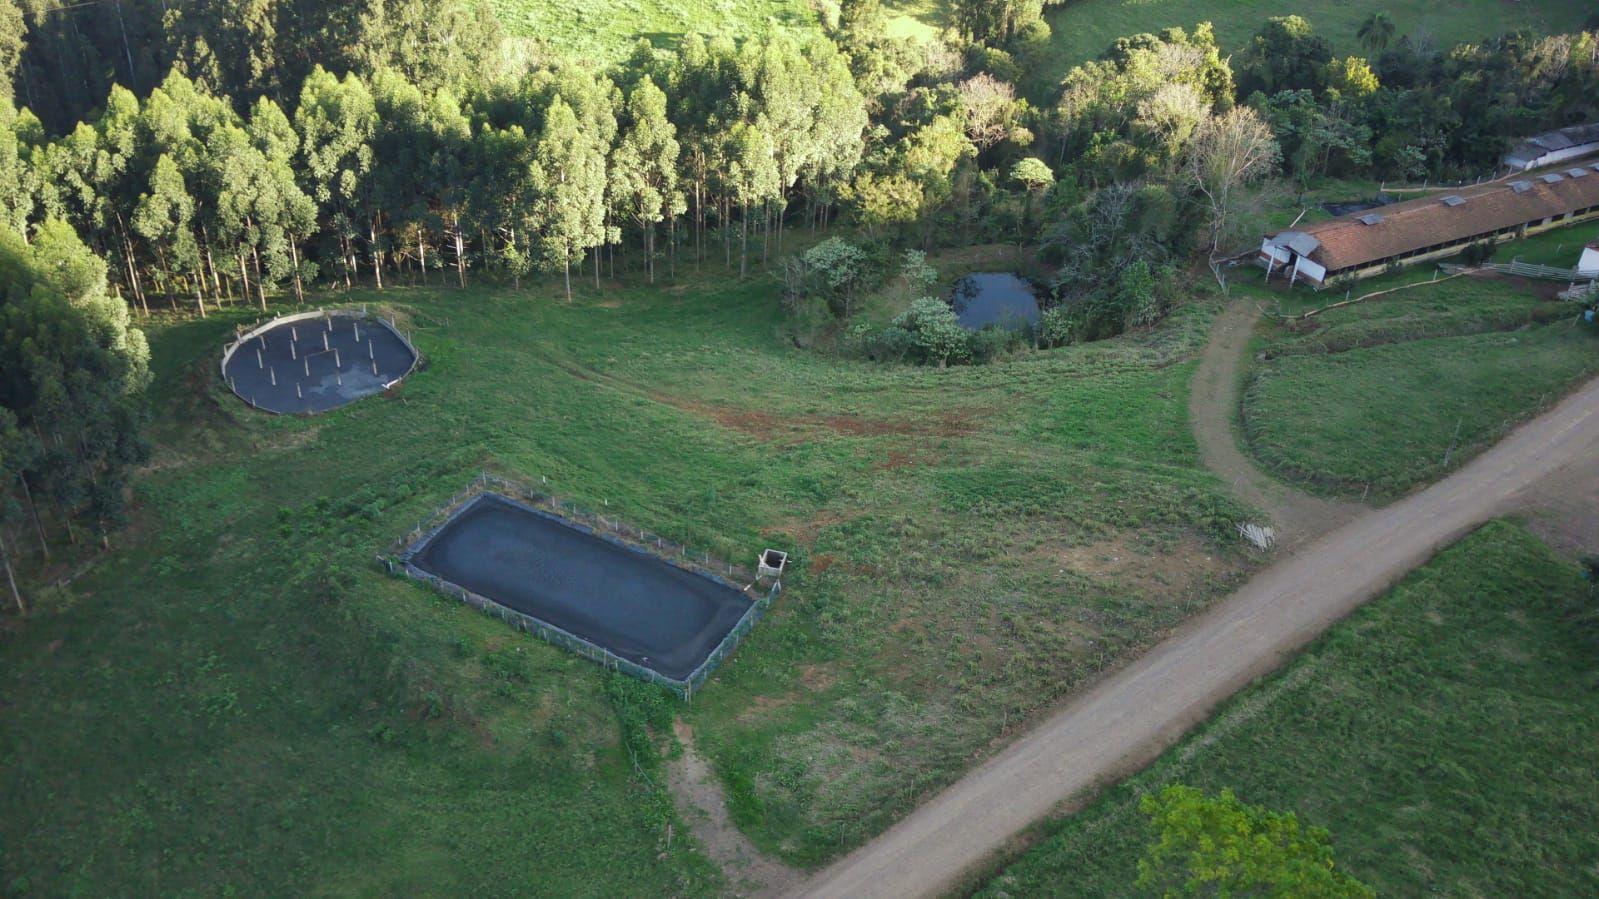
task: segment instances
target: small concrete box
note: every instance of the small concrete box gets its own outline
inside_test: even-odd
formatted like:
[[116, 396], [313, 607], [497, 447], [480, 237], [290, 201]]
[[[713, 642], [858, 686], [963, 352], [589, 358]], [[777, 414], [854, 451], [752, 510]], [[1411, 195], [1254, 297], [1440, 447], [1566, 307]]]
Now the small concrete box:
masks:
[[758, 565], [757, 572], [758, 576], [780, 577], [788, 562], [788, 553], [769, 548], [763, 551], [758, 558]]

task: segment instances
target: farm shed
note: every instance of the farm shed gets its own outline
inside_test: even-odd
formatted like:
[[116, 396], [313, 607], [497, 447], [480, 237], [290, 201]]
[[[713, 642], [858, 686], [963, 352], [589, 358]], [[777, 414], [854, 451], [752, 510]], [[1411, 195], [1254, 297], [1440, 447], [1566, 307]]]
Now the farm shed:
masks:
[[1599, 163], [1461, 189], [1454, 193], [1429, 196], [1308, 225], [1264, 238], [1258, 260], [1271, 274], [1284, 273], [1292, 282], [1307, 281], [1318, 288], [1337, 277], [1365, 277], [1382, 272], [1391, 265], [1447, 257], [1476, 242], [1510, 239], [1575, 221], [1599, 216]]
[[1599, 123], [1589, 123], [1560, 129], [1537, 135], [1520, 143], [1502, 158], [1502, 165], [1514, 172], [1521, 172], [1570, 160], [1592, 153], [1599, 152]]

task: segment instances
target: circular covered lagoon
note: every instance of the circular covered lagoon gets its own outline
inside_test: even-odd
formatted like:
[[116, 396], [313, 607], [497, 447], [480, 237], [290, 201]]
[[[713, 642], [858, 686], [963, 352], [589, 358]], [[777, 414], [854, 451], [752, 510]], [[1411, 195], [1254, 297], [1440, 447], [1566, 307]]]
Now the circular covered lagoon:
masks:
[[281, 317], [244, 333], [224, 351], [221, 368], [228, 387], [251, 406], [274, 413], [301, 414], [325, 412], [392, 387], [412, 371], [420, 358], [408, 340], [388, 321], [356, 311], [324, 310]]
[[1013, 273], [980, 272], [967, 275], [956, 282], [951, 295], [951, 304], [961, 325], [974, 331], [990, 326], [1016, 330], [1036, 323], [1041, 313], [1036, 289], [1029, 281]]

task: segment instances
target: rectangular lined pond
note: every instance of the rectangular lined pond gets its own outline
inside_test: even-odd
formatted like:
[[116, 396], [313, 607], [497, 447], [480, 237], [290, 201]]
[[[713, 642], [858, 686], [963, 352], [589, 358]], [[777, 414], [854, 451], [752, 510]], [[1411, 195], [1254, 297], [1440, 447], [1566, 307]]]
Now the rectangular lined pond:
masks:
[[495, 493], [481, 493], [465, 504], [439, 527], [424, 536], [403, 556], [406, 566], [450, 592], [463, 591], [524, 616], [564, 636], [661, 676], [688, 691], [730, 647], [735, 631], [751, 623], [761, 607], [736, 586], [715, 576], [681, 567], [642, 549], [551, 513]]

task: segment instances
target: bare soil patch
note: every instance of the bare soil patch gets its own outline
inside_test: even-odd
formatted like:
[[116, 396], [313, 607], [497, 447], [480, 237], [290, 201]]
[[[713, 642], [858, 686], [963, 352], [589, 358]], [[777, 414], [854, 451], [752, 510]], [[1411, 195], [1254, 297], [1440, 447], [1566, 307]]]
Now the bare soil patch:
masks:
[[727, 881], [727, 894], [733, 896], [763, 897], [779, 895], [800, 881], [801, 872], [765, 856], [739, 831], [730, 818], [721, 784], [708, 762], [696, 752], [692, 726], [677, 720], [673, 727], [682, 752], [668, 763], [668, 787], [693, 834], [710, 857], [722, 869]]

